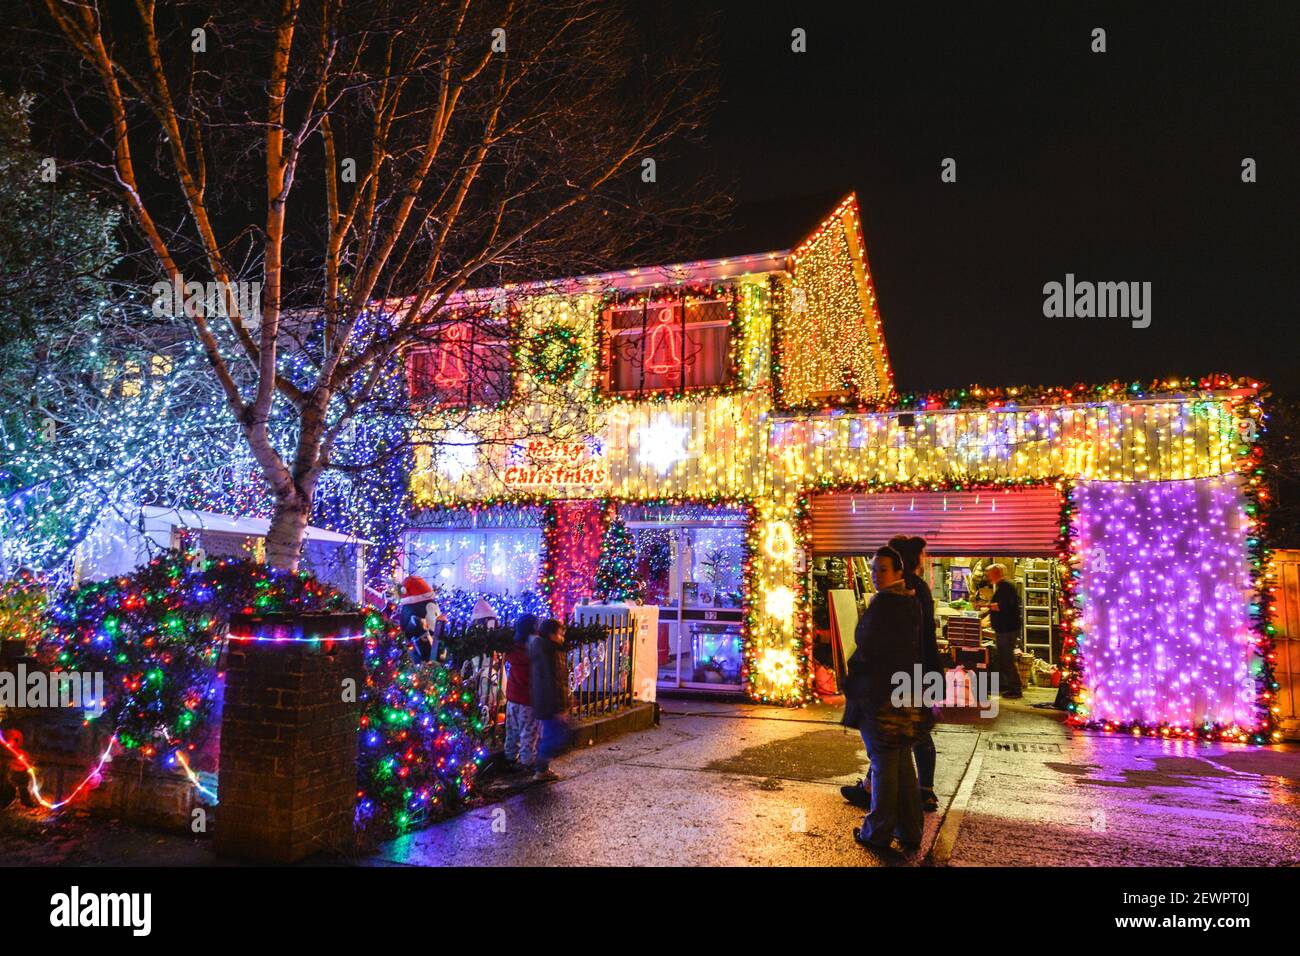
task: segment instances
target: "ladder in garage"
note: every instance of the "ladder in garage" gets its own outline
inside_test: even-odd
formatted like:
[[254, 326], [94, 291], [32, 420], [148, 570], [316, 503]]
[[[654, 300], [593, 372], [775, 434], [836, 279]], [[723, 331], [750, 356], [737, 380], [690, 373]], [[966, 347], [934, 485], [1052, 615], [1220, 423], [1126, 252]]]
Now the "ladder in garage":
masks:
[[1044, 560], [1024, 569], [1024, 593], [1022, 602], [1024, 651], [1035, 655], [1050, 664], [1055, 662], [1053, 658], [1053, 640], [1058, 623], [1057, 578], [1052, 562]]

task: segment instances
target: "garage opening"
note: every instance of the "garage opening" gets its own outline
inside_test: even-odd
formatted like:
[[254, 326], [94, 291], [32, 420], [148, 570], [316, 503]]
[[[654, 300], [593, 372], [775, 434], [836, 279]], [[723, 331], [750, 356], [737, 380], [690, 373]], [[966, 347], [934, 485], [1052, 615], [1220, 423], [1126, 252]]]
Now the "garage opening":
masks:
[[982, 607], [994, 597], [988, 569], [994, 564], [1002, 565], [1020, 600], [1019, 670], [1028, 683], [1051, 683], [1051, 666], [1059, 662], [1061, 650], [1060, 621], [1061, 575], [1069, 571], [1057, 560], [1062, 501], [1060, 492], [1053, 485], [991, 491], [912, 491], [868, 493], [833, 492], [816, 495], [810, 499], [811, 536], [809, 586], [815, 635], [814, 658], [824, 667], [832, 668], [831, 630], [832, 602], [841, 618], [851, 603], [860, 614], [873, 593], [869, 566], [874, 551], [896, 535], [924, 537], [928, 557], [921, 569], [935, 600], [936, 635], [941, 655], [968, 666], [997, 668], [996, 649], [988, 611]]

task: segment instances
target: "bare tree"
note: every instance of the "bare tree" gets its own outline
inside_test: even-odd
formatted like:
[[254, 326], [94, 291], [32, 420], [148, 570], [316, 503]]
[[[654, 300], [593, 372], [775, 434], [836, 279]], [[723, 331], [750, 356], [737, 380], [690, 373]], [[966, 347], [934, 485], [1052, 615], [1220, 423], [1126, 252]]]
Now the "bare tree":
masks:
[[[164, 282], [218, 282], [221, 308], [185, 310], [212, 374], [275, 498], [266, 560], [295, 568], [315, 491], [340, 433], [403, 348], [447, 334], [447, 303], [466, 289], [626, 265], [711, 215], [713, 207], [700, 194], [655, 183], [671, 148], [697, 132], [709, 100], [704, 35], [694, 33], [659, 46], [635, 27], [640, 8], [595, 0], [412, 2], [408, 0], [280, 0], [202, 5], [40, 0], [73, 58], [42, 70], [59, 74], [66, 112], [86, 129], [90, 152], [69, 157], [113, 188]], [[278, 448], [270, 424], [279, 407], [293, 417], [293, 442]], [[235, 292], [261, 282], [255, 310]]]

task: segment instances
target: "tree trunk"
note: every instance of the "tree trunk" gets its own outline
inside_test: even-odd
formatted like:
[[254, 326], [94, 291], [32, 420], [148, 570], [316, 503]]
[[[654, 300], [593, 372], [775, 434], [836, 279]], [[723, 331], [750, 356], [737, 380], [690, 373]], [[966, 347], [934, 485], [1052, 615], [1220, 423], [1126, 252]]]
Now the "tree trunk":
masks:
[[269, 566], [296, 571], [310, 514], [310, 501], [298, 491], [277, 500], [266, 538], [266, 561]]

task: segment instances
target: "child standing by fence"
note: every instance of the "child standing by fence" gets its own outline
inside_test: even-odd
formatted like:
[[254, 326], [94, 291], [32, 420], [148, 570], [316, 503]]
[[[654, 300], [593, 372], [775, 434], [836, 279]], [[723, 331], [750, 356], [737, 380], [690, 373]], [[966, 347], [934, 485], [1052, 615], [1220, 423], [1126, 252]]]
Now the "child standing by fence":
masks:
[[505, 655], [506, 675], [506, 730], [503, 756], [514, 769], [531, 771], [537, 755], [537, 747], [541, 726], [533, 712], [531, 686], [531, 663], [529, 655], [528, 642], [538, 629], [538, 617], [533, 614], [524, 614], [516, 621], [513, 646]]
[[549, 619], [542, 623], [539, 634], [529, 640], [529, 652], [532, 666], [531, 687], [534, 715], [542, 724], [534, 777], [537, 781], [550, 781], [560, 779], [549, 767], [549, 762], [567, 744], [568, 732], [567, 718], [570, 708], [570, 679], [564, 637], [564, 625], [557, 620]]

